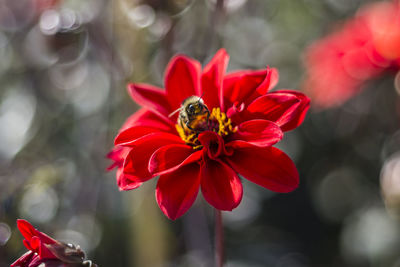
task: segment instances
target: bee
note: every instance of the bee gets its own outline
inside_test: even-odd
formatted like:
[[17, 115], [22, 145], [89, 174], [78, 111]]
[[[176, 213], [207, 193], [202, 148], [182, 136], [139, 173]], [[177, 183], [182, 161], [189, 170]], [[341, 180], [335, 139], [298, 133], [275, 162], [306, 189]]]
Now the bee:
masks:
[[185, 130], [189, 129], [189, 130], [197, 132], [197, 133], [206, 130], [208, 123], [210, 112], [208, 108], [205, 104], [202, 98], [197, 96], [190, 96], [183, 101], [180, 107], [176, 111], [172, 112], [169, 116], [170, 117], [179, 111], [178, 121], [177, 121], [180, 126]]

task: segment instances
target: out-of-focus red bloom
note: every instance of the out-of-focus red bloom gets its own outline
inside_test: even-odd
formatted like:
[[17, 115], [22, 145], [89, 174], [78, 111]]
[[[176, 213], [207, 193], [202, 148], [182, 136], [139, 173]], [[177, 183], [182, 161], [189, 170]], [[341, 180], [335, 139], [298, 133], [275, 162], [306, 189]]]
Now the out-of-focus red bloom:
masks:
[[[230, 57], [222, 48], [202, 70], [199, 62], [182, 55], [175, 56], [170, 62], [165, 73], [165, 90], [146, 84], [128, 84], [128, 90], [132, 98], [143, 107], [126, 122], [115, 140], [116, 147], [108, 156], [116, 162], [110, 167], [118, 167], [117, 181], [121, 190], [133, 189], [153, 177], [160, 176], [156, 187], [156, 199], [159, 206], [168, 218], [175, 219], [181, 216], [191, 207], [197, 196], [200, 188], [204, 197], [211, 205], [220, 210], [231, 210], [238, 206], [242, 197], [242, 185], [238, 174], [255, 183], [276, 192], [290, 192], [298, 186], [299, 176], [296, 167], [287, 155], [272, 145], [281, 140], [284, 132], [294, 129], [301, 124], [309, 107], [309, 100], [303, 93], [287, 90], [268, 92], [278, 81], [278, 71], [269, 68], [255, 71], [247, 70], [224, 74]], [[209, 111], [209, 118], [204, 117], [200, 118], [201, 130], [193, 130], [177, 122], [179, 114], [173, 112], [180, 108], [182, 101], [192, 96], [198, 96], [196, 102], [203, 100]]]
[[337, 30], [333, 33], [322, 39], [317, 41], [309, 47], [306, 53], [306, 57], [307, 77], [304, 86], [317, 105], [324, 108], [341, 104], [359, 91], [362, 84], [366, 81], [376, 77], [382, 73], [386, 69], [398, 66], [400, 55], [400, 5], [398, 1], [391, 2], [382, 2], [370, 4], [359, 10], [355, 17], [347, 21]]
[[26, 267], [46, 266], [49, 267], [71, 267], [86, 266], [88, 267], [93, 266], [97, 266], [90, 261], [84, 261], [85, 254], [80, 248], [70, 244], [65, 244], [56, 240], [37, 230], [28, 222], [25, 220], [17, 220], [17, 224], [18, 228], [25, 239], [23, 242], [25, 246], [29, 251], [22, 256], [11, 265], [11, 267], [17, 267], [15, 266]]
[[35, 6], [37, 12], [40, 13], [44, 11], [45, 10], [57, 7], [61, 2], [61, 0], [33, 0], [33, 2]]

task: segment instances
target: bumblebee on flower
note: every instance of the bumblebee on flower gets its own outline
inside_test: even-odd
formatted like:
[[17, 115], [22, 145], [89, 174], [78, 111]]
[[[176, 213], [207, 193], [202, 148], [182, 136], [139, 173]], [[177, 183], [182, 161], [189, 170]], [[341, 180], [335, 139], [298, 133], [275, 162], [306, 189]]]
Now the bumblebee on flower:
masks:
[[[207, 107], [201, 97], [194, 96], [190, 96], [183, 101], [181, 107], [176, 111], [179, 111], [178, 123], [181, 128], [186, 131], [192, 132], [198, 132], [206, 130], [208, 126], [208, 122], [210, 113]], [[176, 112], [172, 112], [169, 117], [175, 113]]]
[[247, 70], [224, 74], [230, 57], [222, 48], [202, 70], [199, 62], [182, 55], [175, 56], [168, 65], [165, 77], [165, 91], [147, 84], [128, 84], [128, 90], [132, 98], [143, 107], [126, 121], [115, 140], [115, 148], [108, 156], [116, 162], [111, 167], [118, 167], [117, 182], [122, 191], [136, 188], [149, 179], [159, 176], [156, 191], [156, 200], [162, 211], [171, 219], [176, 219], [185, 213], [194, 202], [200, 189], [206, 201], [219, 210], [231, 210], [238, 206], [241, 200], [243, 190], [239, 175], [255, 183], [276, 192], [290, 192], [298, 186], [299, 178], [296, 168], [288, 156], [278, 149], [271, 146], [282, 139], [284, 131], [292, 130], [301, 124], [309, 107], [309, 100], [303, 93], [287, 90], [268, 92], [278, 81], [277, 70], [269, 68], [255, 71]]

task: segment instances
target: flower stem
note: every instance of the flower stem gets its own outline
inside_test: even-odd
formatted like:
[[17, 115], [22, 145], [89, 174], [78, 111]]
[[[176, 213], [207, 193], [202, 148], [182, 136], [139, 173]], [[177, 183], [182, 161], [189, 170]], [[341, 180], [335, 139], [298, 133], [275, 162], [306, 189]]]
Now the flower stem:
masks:
[[222, 214], [220, 210], [216, 209], [215, 210], [215, 266], [217, 267], [221, 267], [223, 266], [224, 256], [224, 238], [222, 220]]

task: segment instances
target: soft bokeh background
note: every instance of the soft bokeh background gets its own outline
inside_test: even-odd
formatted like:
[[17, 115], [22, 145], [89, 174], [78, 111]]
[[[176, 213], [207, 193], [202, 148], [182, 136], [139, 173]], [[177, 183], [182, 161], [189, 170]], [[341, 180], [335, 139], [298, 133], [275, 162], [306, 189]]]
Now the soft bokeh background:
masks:
[[[125, 88], [127, 81], [146, 82], [162, 86], [163, 71], [172, 54], [183, 52], [205, 63], [219, 47], [225, 47], [232, 58], [228, 69], [277, 67], [280, 73], [278, 88], [300, 89], [304, 78], [303, 51], [312, 42], [330, 31], [336, 23], [353, 15], [359, 7], [371, 1], [355, 0], [145, 0], [0, 0], [0, 266], [7, 266], [25, 251], [15, 222], [17, 218], [25, 218], [41, 230], [60, 240], [79, 244], [99, 266], [213, 266], [213, 211], [201, 197], [186, 215], [174, 222], [167, 219], [158, 208], [154, 195], [155, 181], [146, 183], [139, 189], [128, 192], [119, 192], [115, 182], [115, 173], [104, 171], [110, 162], [104, 157], [112, 146], [114, 137], [125, 119], [138, 108], [127, 95]], [[389, 73], [366, 84], [363, 92], [339, 107], [321, 111], [311, 110], [304, 124], [298, 129], [287, 134], [279, 146], [291, 156], [300, 171], [301, 181], [299, 189], [289, 194], [276, 194], [245, 181], [243, 202], [235, 211], [224, 213], [227, 262], [230, 267], [248, 266], [295, 267], [315, 266], [400, 267], [400, 114], [399, 97], [394, 84], [394, 74]], [[399, 88], [400, 75], [396, 80]]]

